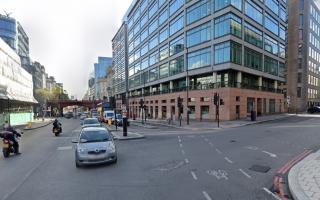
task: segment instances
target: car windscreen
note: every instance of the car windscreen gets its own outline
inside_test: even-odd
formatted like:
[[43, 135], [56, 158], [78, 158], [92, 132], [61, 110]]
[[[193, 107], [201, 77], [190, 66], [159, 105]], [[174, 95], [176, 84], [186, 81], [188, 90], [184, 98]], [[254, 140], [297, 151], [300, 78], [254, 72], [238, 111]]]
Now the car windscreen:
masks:
[[111, 136], [110, 135], [107, 131], [101, 130], [91, 131], [92, 130], [88, 131], [84, 131], [81, 133], [80, 140], [82, 140], [86, 141], [81, 143], [94, 142], [98, 142], [109, 141], [111, 140]]
[[107, 113], [107, 117], [113, 117], [113, 113]]
[[84, 122], [84, 124], [99, 124], [99, 121], [96, 119], [86, 119]]

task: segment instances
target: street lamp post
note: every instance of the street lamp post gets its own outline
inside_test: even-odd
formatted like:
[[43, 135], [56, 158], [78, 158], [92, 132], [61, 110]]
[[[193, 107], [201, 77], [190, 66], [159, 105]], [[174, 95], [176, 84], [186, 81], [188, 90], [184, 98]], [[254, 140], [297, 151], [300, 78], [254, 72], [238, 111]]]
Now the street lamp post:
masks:
[[187, 125], [189, 125], [189, 83], [188, 68], [188, 47], [186, 47], [186, 59], [187, 57], [186, 62], [186, 94], [187, 98], [186, 99], [187, 115]]

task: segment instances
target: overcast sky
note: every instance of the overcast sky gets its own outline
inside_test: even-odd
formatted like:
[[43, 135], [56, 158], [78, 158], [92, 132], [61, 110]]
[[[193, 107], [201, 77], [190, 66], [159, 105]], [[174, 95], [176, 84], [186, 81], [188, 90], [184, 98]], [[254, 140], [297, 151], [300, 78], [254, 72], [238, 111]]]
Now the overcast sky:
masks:
[[93, 71], [93, 65], [97, 60], [97, 56], [103, 56], [112, 57], [112, 47], [111, 40], [120, 26], [124, 15], [132, 0], [0, 0], [0, 13], [4, 14], [4, 10], [8, 12], [21, 23], [29, 37], [31, 59], [42, 63], [46, 68], [47, 74], [55, 76], [57, 82], [62, 82], [70, 95], [77, 95], [77, 98], [82, 98], [87, 88], [87, 84], [89, 73]]

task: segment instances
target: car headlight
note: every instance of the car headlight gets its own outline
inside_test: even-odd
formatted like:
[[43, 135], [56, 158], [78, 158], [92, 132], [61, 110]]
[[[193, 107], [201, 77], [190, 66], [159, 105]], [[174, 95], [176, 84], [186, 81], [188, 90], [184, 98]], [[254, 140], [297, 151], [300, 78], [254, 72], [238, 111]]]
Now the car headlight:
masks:
[[83, 148], [78, 148], [77, 151], [78, 153], [83, 154], [87, 153], [87, 149]]
[[116, 145], [111, 145], [109, 146], [110, 152], [114, 153], [116, 151], [115, 146]]

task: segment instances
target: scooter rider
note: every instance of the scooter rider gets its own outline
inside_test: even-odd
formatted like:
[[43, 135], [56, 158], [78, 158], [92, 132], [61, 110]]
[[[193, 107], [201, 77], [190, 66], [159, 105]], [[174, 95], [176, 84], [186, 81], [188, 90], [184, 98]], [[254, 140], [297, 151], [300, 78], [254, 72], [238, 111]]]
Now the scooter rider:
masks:
[[17, 137], [21, 137], [21, 134], [19, 133], [15, 130], [13, 128], [8, 122], [9, 121], [5, 121], [4, 127], [4, 131], [6, 131], [11, 133], [13, 134], [7, 134], [7, 139], [13, 142], [13, 146], [15, 150], [15, 154], [22, 154], [19, 151], [19, 144], [17, 140]]
[[62, 127], [61, 126], [62, 124], [57, 120], [59, 119], [55, 119], [53, 123], [53, 130], [56, 128], [60, 129], [60, 132], [62, 132]]

